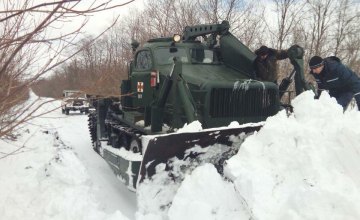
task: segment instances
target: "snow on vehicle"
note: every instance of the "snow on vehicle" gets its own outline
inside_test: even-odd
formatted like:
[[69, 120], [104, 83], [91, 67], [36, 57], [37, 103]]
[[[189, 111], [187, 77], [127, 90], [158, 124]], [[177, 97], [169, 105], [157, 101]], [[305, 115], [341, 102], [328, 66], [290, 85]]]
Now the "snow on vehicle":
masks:
[[79, 92], [81, 91], [73, 90], [64, 90], [63, 93], [63, 97], [64, 97], [61, 104], [62, 111], [62, 115], [63, 114], [69, 115], [70, 111], [80, 111], [80, 113], [85, 113], [85, 114], [89, 113], [89, 102], [87, 98], [86, 99], [86, 94]]
[[[135, 190], [138, 183], [151, 178], [156, 172], [156, 166], [163, 163], [170, 172], [174, 168], [172, 162], [173, 158], [184, 160], [199, 158], [205, 154], [209, 146], [226, 146], [226, 148], [211, 155], [210, 161], [221, 171], [224, 160], [235, 154], [237, 150], [232, 148], [233, 137], [245, 137], [261, 128], [261, 124], [267, 117], [275, 115], [281, 107], [278, 85], [271, 82], [262, 82], [250, 79], [253, 71], [252, 63], [255, 58], [254, 53], [229, 32], [229, 23], [225, 21], [220, 24], [198, 25], [184, 28], [183, 36], [177, 35], [167, 38], [150, 39], [140, 48], [137, 42], [133, 41], [134, 58], [129, 67], [128, 79], [121, 81], [121, 99], [115, 98], [96, 99], [93, 104], [95, 110], [89, 113], [89, 128], [94, 148], [109, 164], [114, 171], [131, 190]], [[303, 49], [297, 46], [293, 46], [288, 51], [296, 73], [303, 71]], [[175, 133], [180, 127], [195, 121], [199, 121], [205, 130], [198, 132]], [[231, 128], [218, 128], [228, 126], [233, 120], [242, 125]], [[203, 37], [203, 41], [198, 40], [197, 37]]]

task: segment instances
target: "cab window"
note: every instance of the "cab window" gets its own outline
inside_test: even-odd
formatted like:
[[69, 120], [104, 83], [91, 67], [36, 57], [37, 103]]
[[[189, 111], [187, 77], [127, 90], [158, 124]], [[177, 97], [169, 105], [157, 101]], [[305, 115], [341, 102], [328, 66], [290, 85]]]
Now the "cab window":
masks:
[[214, 59], [215, 55], [213, 51], [208, 49], [196, 48], [194, 48], [190, 50], [191, 57], [192, 63], [196, 63], [211, 64], [216, 62]]
[[167, 64], [171, 64], [173, 63], [173, 59], [174, 57], [178, 57], [181, 61], [181, 62], [185, 63], [189, 62], [188, 59], [188, 57], [184, 48], [177, 48], [175, 52], [170, 52], [170, 49], [168, 48], [159, 48], [154, 51], [155, 56], [155, 59], [157, 64], [162, 65]]
[[146, 50], [138, 52], [137, 57], [136, 55], [135, 69], [140, 70], [149, 70], [152, 66], [152, 62], [151, 55], [150, 51]]

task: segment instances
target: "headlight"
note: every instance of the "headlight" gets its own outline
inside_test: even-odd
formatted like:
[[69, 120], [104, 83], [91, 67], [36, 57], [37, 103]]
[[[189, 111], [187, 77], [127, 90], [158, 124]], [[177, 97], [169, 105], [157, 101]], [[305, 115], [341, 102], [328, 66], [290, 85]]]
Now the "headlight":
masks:
[[177, 34], [174, 34], [173, 39], [174, 42], [179, 42], [181, 39], [181, 35]]

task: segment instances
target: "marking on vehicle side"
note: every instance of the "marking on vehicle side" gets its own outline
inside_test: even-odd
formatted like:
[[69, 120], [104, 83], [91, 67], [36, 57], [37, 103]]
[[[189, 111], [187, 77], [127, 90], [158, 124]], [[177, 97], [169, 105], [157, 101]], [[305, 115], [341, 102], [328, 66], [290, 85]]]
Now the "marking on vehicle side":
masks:
[[137, 92], [138, 92], [142, 93], [144, 88], [144, 83], [142, 82], [137, 82]]

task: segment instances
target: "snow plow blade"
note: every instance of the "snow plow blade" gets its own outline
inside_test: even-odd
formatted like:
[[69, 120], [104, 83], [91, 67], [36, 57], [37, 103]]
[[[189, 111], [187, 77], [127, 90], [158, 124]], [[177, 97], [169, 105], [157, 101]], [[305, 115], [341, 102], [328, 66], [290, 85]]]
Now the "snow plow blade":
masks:
[[[217, 151], [216, 160], [209, 161], [217, 167], [219, 172], [221, 173], [222, 165], [225, 160], [237, 153], [238, 149], [234, 149], [233, 144], [233, 137], [240, 137], [241, 143], [248, 135], [260, 130], [263, 124], [258, 123], [249, 126], [236, 128], [228, 128], [217, 130], [206, 130], [194, 133], [178, 133], [167, 135], [157, 136], [149, 141], [143, 157], [140, 169], [140, 177], [139, 179], [140, 183], [146, 179], [150, 179], [156, 172], [156, 166], [162, 163], [166, 164], [166, 170], [170, 173], [173, 168], [173, 164], [171, 164], [174, 159], [183, 160], [193, 160], [203, 154], [205, 154], [203, 150], [212, 146], [219, 149], [219, 146], [226, 146], [226, 151]], [[220, 163], [222, 164], [215, 164], [216, 163]], [[197, 148], [197, 150], [193, 149]]]

